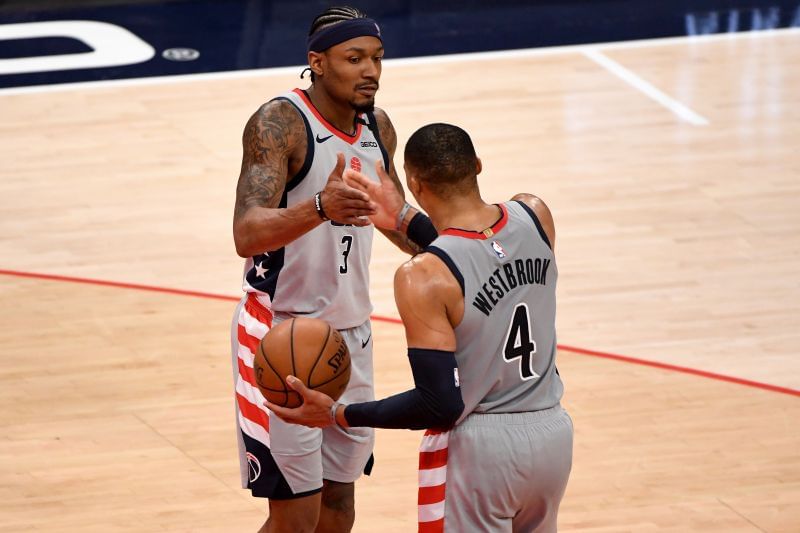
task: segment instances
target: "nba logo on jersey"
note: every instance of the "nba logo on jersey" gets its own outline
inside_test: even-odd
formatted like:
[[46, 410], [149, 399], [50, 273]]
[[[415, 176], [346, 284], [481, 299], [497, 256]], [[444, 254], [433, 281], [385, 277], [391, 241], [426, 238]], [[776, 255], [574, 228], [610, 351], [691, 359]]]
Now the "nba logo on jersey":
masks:
[[505, 258], [507, 255], [501, 244], [497, 241], [492, 241], [492, 247], [496, 255], [501, 259]]

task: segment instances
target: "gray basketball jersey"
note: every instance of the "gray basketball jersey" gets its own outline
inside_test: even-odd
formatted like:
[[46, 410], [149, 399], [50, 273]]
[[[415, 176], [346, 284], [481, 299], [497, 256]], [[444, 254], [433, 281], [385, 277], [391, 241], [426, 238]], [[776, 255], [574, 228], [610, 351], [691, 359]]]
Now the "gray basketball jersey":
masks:
[[458, 376], [465, 409], [458, 423], [471, 413], [502, 413], [534, 411], [550, 408], [558, 404], [563, 392], [563, 386], [555, 366], [556, 346], [555, 320], [557, 271], [554, 256], [546, 236], [534, 212], [522, 202], [513, 201], [500, 204], [501, 218], [490, 228], [481, 232], [445, 229], [426, 251], [433, 253], [445, 262], [462, 287], [465, 306], [463, 320], [456, 328]]
[[[354, 327], [367, 321], [372, 310], [369, 298], [369, 276], [368, 269], [374, 226], [358, 227], [327, 221], [279, 250], [270, 251], [246, 260], [243, 289], [257, 294], [259, 301], [274, 312], [323, 318], [339, 330]], [[325, 187], [329, 176], [336, 164], [337, 152], [344, 153], [346, 166], [360, 171], [378, 182], [375, 166], [378, 159], [383, 159], [385, 168], [390, 168], [388, 155], [380, 140], [374, 114], [368, 113], [359, 115], [355, 134], [350, 136], [329, 124], [313, 105], [304, 91], [297, 89], [277, 97], [291, 103], [303, 118], [306, 129], [308, 150], [304, 164], [297, 176], [290, 177], [279, 207], [288, 207], [311, 198]]]

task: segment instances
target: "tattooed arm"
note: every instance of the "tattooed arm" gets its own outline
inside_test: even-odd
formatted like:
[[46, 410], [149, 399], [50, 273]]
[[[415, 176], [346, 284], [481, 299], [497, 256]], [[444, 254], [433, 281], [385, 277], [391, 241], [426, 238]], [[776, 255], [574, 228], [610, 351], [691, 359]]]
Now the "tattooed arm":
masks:
[[[300, 116], [289, 102], [275, 100], [263, 105], [248, 121], [243, 136], [243, 154], [241, 171], [237, 187], [233, 224], [234, 239], [237, 252], [241, 257], [248, 257], [281, 248], [322, 223], [312, 196], [290, 207], [279, 207], [290, 172], [294, 174], [302, 165], [307, 150], [305, 126]], [[345, 185], [341, 177], [344, 167], [344, 156], [341, 153], [322, 193], [323, 206], [328, 217], [339, 222], [363, 226], [370, 222], [359, 218], [373, 213], [368, 196]]]
[[[389, 155], [390, 162], [390, 166], [387, 170], [401, 196], [405, 197], [404, 190], [400, 182], [394, 163], [394, 157], [397, 145], [397, 137], [396, 132], [387, 114], [383, 110], [376, 108], [374, 112], [381, 139]], [[402, 250], [412, 255], [419, 254], [422, 250], [418, 245], [409, 239], [404, 231], [390, 230], [378, 228], [392, 243]]]

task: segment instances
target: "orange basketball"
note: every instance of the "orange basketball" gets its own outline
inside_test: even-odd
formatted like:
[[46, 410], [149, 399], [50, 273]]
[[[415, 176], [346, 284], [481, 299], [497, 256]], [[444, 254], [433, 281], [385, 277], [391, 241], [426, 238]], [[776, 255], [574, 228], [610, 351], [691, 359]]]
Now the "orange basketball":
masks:
[[298, 317], [286, 320], [269, 330], [259, 344], [254, 361], [254, 370], [257, 384], [263, 395], [273, 404], [293, 408], [302, 404], [302, 397], [285, 383], [285, 378], [289, 375], [293, 375], [300, 379], [307, 387], [324, 393], [335, 400], [339, 398], [347, 386], [350, 375], [350, 355], [346, 344], [340, 333], [326, 322], [317, 318]]

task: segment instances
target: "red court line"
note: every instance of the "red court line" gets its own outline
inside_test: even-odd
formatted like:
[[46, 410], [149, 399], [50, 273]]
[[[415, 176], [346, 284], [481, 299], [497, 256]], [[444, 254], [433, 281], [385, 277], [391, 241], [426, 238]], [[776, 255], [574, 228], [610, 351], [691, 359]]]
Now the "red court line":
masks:
[[744, 379], [686, 367], [653, 361], [645, 360], [626, 356], [607, 353], [590, 350], [558, 344], [558, 349], [578, 354], [585, 355], [646, 366], [703, 377], [707, 378], [761, 389], [796, 396], [800, 396], [800, 390], [793, 389]]
[[371, 315], [371, 320], [386, 322], [396, 324], [402, 324], [402, 320], [398, 318], [393, 317], [389, 317], [378, 315]]
[[238, 301], [242, 298], [238, 297], [201, 292], [139, 284], [111, 281], [77, 277], [38, 273], [8, 270], [0, 269], [0, 275], [4, 275], [28, 278], [80, 283], [119, 288], [148, 291], [210, 299], [214, 299]]
[[[591, 350], [559, 344], [558, 349], [578, 354], [596, 357], [683, 373], [721, 381], [794, 396], [800, 396], [800, 390], [768, 384], [691, 368], [620, 355]], [[0, 275], [68, 282], [89, 284], [109, 287], [148, 291], [185, 296], [232, 301], [239, 301], [240, 297], [140, 284], [111, 281], [68, 276], [0, 269]], [[397, 324], [402, 324], [401, 320], [397, 318], [378, 315], [371, 315], [372, 320]]]

